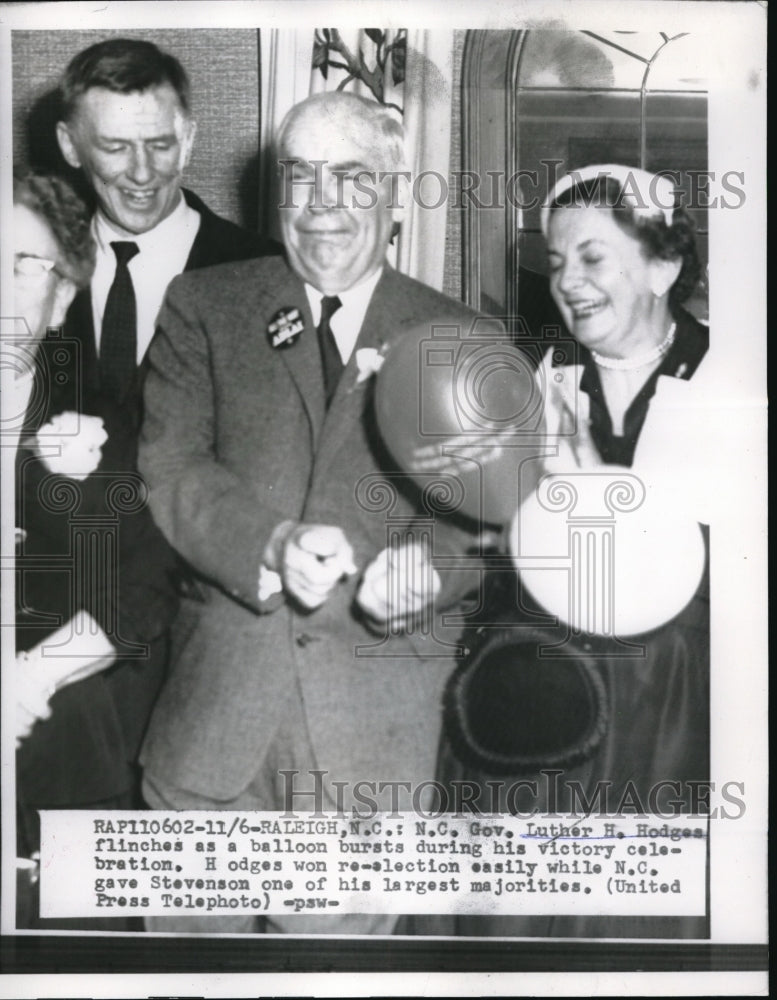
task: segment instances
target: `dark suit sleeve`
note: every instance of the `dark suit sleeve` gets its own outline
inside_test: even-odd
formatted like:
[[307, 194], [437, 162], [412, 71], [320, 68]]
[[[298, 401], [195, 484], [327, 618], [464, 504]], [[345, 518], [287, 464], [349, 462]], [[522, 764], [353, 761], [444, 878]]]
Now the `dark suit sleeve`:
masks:
[[259, 571], [265, 546], [275, 525], [287, 518], [289, 513], [268, 508], [235, 472], [227, 467], [217, 458], [214, 387], [211, 375], [207, 325], [198, 314], [184, 277], [171, 283], [149, 356], [149, 369], [145, 386], [145, 418], [140, 442], [139, 468], [149, 486], [151, 510], [165, 537], [197, 572], [219, 584], [228, 594], [257, 610], [266, 610], [258, 603], [257, 592]]
[[[173, 622], [178, 609], [178, 597], [174, 582], [178, 569], [178, 561], [175, 553], [167, 544], [152, 517], [148, 506], [136, 513], [123, 517], [120, 526], [118, 565], [118, 587], [116, 591], [115, 620], [118, 626], [118, 654], [121, 655], [121, 640], [147, 643], [162, 636]], [[108, 601], [103, 601], [94, 616], [99, 620], [108, 605]]]

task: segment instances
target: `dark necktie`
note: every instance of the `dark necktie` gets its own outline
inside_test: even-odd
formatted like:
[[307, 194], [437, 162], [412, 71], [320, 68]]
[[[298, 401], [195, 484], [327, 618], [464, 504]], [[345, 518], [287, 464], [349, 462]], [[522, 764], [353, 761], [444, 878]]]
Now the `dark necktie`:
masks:
[[317, 329], [318, 339], [322, 362], [326, 400], [328, 406], [337, 387], [343, 368], [343, 362], [332, 331], [330, 323], [331, 316], [342, 306], [341, 300], [336, 296], [323, 296], [321, 303], [321, 319]]
[[100, 344], [100, 377], [103, 391], [119, 400], [123, 398], [134, 377], [136, 365], [137, 339], [136, 325], [137, 319], [136, 300], [128, 263], [139, 251], [138, 245], [129, 241], [118, 241], [110, 243], [117, 260], [115, 276], [107, 297], [103, 319]]

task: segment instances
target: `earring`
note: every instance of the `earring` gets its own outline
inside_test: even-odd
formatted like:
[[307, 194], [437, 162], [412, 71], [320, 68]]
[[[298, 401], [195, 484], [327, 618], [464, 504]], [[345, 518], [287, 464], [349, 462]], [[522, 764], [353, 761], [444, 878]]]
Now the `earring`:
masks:
[[656, 275], [651, 283], [651, 289], [654, 296], [657, 300], [665, 294], [666, 290], [665, 283], [660, 276]]

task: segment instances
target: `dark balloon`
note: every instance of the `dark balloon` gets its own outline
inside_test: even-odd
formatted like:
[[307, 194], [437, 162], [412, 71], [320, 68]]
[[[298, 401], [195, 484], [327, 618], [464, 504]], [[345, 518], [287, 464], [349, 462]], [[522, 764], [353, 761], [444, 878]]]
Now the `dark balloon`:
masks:
[[415, 326], [402, 333], [387, 353], [376, 383], [376, 414], [382, 437], [398, 464], [414, 477], [432, 508], [436, 502], [441, 509], [456, 510], [482, 522], [499, 525], [511, 520], [528, 488], [532, 487], [542, 413], [542, 398], [531, 364], [511, 343], [496, 320], [476, 319], [471, 329], [462, 329], [461, 321], [441, 319]]

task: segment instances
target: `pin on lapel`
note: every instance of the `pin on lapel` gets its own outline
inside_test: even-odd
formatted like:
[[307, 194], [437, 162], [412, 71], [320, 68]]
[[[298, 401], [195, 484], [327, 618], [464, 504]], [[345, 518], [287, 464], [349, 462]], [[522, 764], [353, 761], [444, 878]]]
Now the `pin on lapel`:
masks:
[[304, 321], [299, 309], [295, 307], [284, 307], [274, 314], [267, 327], [267, 335], [271, 348], [284, 349], [293, 345], [304, 330]]

